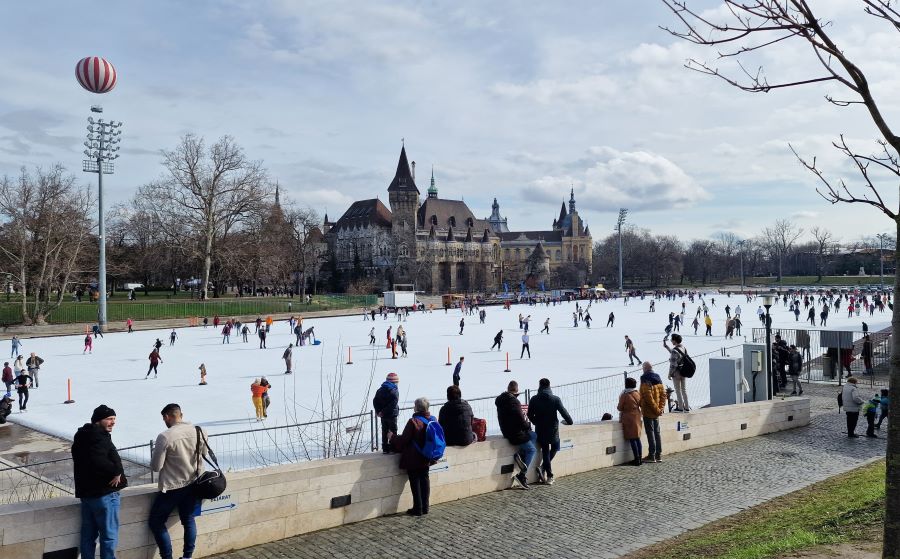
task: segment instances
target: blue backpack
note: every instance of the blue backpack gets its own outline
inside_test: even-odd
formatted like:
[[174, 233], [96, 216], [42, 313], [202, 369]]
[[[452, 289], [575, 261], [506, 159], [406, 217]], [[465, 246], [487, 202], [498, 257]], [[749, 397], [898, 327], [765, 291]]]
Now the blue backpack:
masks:
[[432, 417], [426, 418], [422, 416], [414, 416], [418, 419], [424, 422], [426, 426], [425, 433], [425, 441], [424, 446], [420, 446], [418, 443], [414, 443], [417, 451], [430, 461], [436, 462], [443, 457], [446, 447], [445, 437], [444, 432], [440, 424]]

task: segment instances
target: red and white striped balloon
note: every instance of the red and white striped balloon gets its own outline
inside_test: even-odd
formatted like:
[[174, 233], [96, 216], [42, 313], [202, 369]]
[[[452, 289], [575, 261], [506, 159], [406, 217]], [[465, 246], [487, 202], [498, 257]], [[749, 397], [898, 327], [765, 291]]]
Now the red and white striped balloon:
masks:
[[81, 86], [90, 92], [100, 94], [108, 92], [114, 88], [116, 84], [116, 71], [113, 65], [102, 57], [87, 57], [80, 60], [76, 66], [76, 76]]

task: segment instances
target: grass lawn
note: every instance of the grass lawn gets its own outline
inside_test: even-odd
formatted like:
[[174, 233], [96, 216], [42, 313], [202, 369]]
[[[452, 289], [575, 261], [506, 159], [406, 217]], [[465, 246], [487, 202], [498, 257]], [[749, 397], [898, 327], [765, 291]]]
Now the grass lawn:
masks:
[[884, 508], [885, 462], [881, 461], [832, 478], [692, 531], [678, 537], [627, 555], [625, 559], [758, 559], [782, 557], [826, 545], [880, 541]]

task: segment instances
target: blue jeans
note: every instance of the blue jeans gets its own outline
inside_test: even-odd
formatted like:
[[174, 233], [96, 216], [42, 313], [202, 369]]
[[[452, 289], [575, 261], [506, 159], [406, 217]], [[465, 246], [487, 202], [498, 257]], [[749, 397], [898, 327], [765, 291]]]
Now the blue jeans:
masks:
[[648, 458], [660, 458], [662, 451], [662, 446], [660, 432], [660, 426], [658, 418], [651, 419], [646, 417], [643, 418], [644, 429], [646, 433], [648, 442]]
[[552, 460], [560, 449], [560, 440], [556, 438], [556, 440], [546, 444], [541, 444], [542, 460], [541, 469], [549, 476], [553, 477], [552, 466]]
[[194, 551], [197, 532], [194, 517], [194, 512], [197, 501], [192, 484], [182, 488], [158, 493], [151, 508], [148, 524], [159, 549], [161, 559], [172, 559], [172, 549], [171, 540], [165, 523], [173, 510], [177, 508], [181, 523], [184, 528], [184, 544], [182, 557], [190, 558]]
[[82, 557], [93, 558], [95, 554], [96, 544], [99, 536], [101, 559], [115, 559], [115, 551], [118, 539], [120, 498], [120, 493], [116, 491], [100, 497], [81, 499], [81, 516], [82, 520], [80, 549]]
[[530, 466], [537, 452], [536, 444], [537, 437], [536, 433], [532, 431], [530, 434], [530, 439], [524, 443], [520, 444], [518, 452], [521, 455], [526, 466], [526, 471]]

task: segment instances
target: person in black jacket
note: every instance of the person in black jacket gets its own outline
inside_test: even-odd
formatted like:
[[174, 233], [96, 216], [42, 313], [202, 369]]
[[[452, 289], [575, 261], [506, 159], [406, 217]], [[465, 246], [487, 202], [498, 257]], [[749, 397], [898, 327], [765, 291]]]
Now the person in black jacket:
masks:
[[555, 396], [550, 389], [550, 382], [546, 377], [539, 380], [539, 389], [537, 394], [530, 399], [528, 409], [528, 419], [534, 424], [537, 435], [537, 441], [542, 453], [542, 464], [538, 472], [541, 483], [552, 484], [554, 479], [551, 463], [553, 458], [560, 448], [558, 413], [562, 416], [566, 425], [573, 425], [573, 420], [563, 405], [559, 397]]
[[527, 480], [527, 471], [537, 451], [535, 444], [537, 438], [523, 412], [518, 398], [519, 390], [517, 381], [510, 381], [506, 392], [501, 393], [495, 400], [498, 420], [502, 434], [511, 444], [517, 446], [518, 450], [514, 456], [514, 459], [521, 472], [515, 476], [515, 480], [525, 489], [530, 489]]
[[452, 385], [447, 388], [447, 401], [441, 408], [439, 414], [439, 423], [443, 429], [446, 443], [451, 446], [467, 446], [473, 442], [475, 438], [472, 428], [472, 423], [474, 415], [470, 405], [461, 398], [461, 391], [458, 386]]
[[386, 380], [377, 391], [373, 399], [373, 407], [376, 414], [380, 419], [381, 423], [382, 445], [382, 449], [383, 453], [388, 454], [393, 451], [388, 434], [397, 432], [397, 419], [399, 415], [399, 391], [397, 385], [399, 382], [399, 375], [392, 372], [387, 375]]
[[119, 491], [127, 485], [121, 460], [110, 434], [116, 423], [115, 410], [101, 404], [93, 412], [91, 422], [84, 425], [76, 432], [71, 450], [74, 467], [75, 496], [81, 499], [82, 520], [80, 549], [82, 557], [94, 558], [96, 543], [99, 536], [101, 559], [115, 559], [115, 550], [118, 539], [120, 495]]

